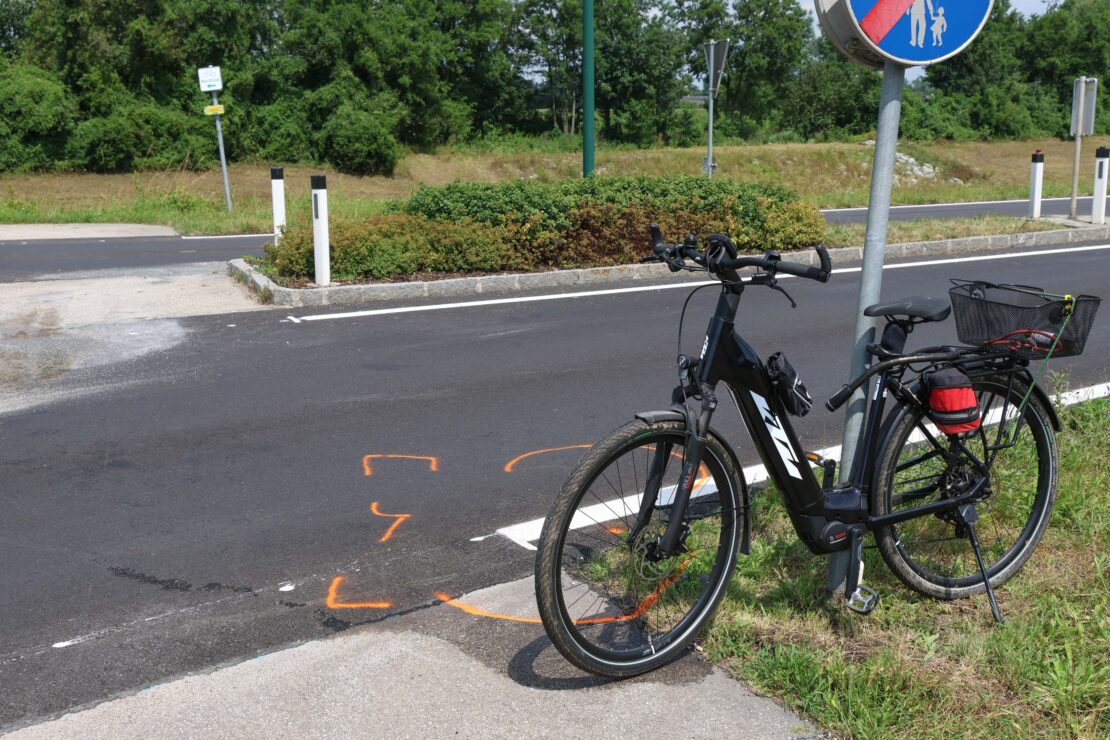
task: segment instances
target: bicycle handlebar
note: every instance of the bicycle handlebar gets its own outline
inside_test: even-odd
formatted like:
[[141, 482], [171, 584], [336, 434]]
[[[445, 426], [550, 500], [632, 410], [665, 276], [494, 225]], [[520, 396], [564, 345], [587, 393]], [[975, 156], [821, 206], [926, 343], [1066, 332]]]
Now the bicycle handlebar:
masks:
[[732, 272], [738, 269], [753, 267], [773, 275], [780, 272], [821, 282], [827, 282], [832, 272], [832, 265], [827, 249], [823, 246], [815, 246], [821, 267], [782, 261], [779, 253], [769, 249], [761, 256], [738, 257], [735, 246], [727, 235], [713, 234], [707, 238], [708, 248], [705, 252], [697, 250], [698, 239], [695, 235], [689, 233], [682, 244], [666, 244], [657, 225], [653, 223], [650, 227], [653, 251], [656, 257], [667, 263], [671, 270], [689, 269], [683, 259], [688, 258], [713, 273]]

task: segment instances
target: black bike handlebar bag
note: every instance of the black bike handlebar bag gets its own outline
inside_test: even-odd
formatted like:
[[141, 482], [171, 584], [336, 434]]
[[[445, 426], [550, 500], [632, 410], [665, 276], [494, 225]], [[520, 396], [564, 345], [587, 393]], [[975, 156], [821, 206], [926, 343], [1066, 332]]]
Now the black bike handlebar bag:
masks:
[[800, 379], [796, 371], [781, 352], [776, 352], [769, 357], [766, 363], [766, 369], [776, 394], [783, 404], [788, 413], [799, 417], [803, 417], [812, 409], [813, 401], [808, 391]]
[[930, 373], [925, 377], [925, 386], [928, 391], [928, 399], [929, 417], [943, 434], [957, 434], [977, 430], [980, 426], [980, 413], [978, 403], [970, 379], [958, 369], [953, 367], [946, 367]]

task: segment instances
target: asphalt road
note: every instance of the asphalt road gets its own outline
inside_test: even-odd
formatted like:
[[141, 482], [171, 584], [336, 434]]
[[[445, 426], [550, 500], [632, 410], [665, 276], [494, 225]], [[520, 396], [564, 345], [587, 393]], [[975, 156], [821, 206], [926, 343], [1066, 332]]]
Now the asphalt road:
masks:
[[[315, 321], [289, 321], [288, 310], [186, 319], [187, 339], [173, 348], [94, 372], [78, 370], [36, 393], [57, 392], [55, 400], [0, 417], [0, 595], [0, 728], [372, 620], [417, 612], [437, 603], [434, 592], [457, 594], [528, 575], [533, 554], [494, 532], [499, 528], [543, 515], [580, 449], [524, 457], [506, 473], [505, 464], [524, 453], [592, 442], [639, 411], [668, 406], [678, 315], [688, 290], [679, 288]], [[784, 348], [817, 399], [827, 398], [846, 378], [859, 274], [845, 269], [824, 286], [799, 280], [784, 282], [800, 306], [794, 311], [781, 295], [751, 288], [742, 303], [739, 329], [763, 355]], [[1110, 248], [1100, 250], [888, 269], [883, 298], [944, 291], [951, 275], [1037, 285], [1051, 290], [1106, 295], [1110, 284]], [[1110, 319], [1097, 322], [1084, 357], [1055, 362], [1079, 386], [1105, 381], [1110, 350]], [[796, 426], [814, 449], [838, 442], [842, 416], [818, 409]], [[684, 337], [685, 351], [696, 351], [714, 296], [706, 288], [690, 304]], [[721, 410], [717, 426], [737, 443], [742, 462], [755, 462], [734, 409]], [[954, 339], [951, 321], [915, 332], [910, 347]]]
[[[139, 268], [191, 262], [224, 261], [250, 255], [261, 256], [261, 246], [271, 240], [269, 234], [226, 237], [147, 237], [108, 239], [78, 239], [23, 241], [0, 241], [0, 282], [53, 277], [64, 277], [66, 273], [112, 269]], [[1028, 205], [1026, 200], [892, 207], [891, 219], [908, 220], [930, 218], [966, 218], [989, 214], [1026, 216]], [[867, 208], [830, 209], [822, 212], [828, 223], [863, 223], [866, 219]], [[1043, 200], [1043, 215], [1048, 216], [1067, 216], [1070, 202], [1066, 197]], [[1090, 198], [1082, 198], [1079, 209], [1081, 214], [1090, 214]]]

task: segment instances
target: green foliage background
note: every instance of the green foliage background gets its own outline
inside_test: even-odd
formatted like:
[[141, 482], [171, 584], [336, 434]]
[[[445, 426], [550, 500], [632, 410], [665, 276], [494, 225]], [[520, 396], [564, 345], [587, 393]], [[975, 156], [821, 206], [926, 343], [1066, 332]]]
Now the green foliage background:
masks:
[[[208, 167], [214, 158], [210, 121], [200, 114], [208, 99], [197, 87], [196, 67], [215, 64], [224, 70], [228, 149], [231, 159], [328, 162], [347, 172], [389, 174], [405, 150], [428, 150], [445, 145], [493, 146], [525, 136], [577, 133], [581, 126], [581, 0], [3, 0], [0, 4], [0, 170], [74, 169], [105, 172], [168, 167]], [[795, 0], [597, 0], [597, 105], [600, 138], [636, 146], [691, 145], [701, 139], [705, 112], [681, 101], [704, 77], [703, 41], [724, 36], [734, 41], [719, 101], [718, 130], [726, 140], [830, 140], [866, 134], [873, 126], [879, 86], [876, 73], [851, 65], [814, 34], [811, 17]], [[1018, 138], [1067, 134], [1072, 78], [1084, 74], [1110, 80], [1110, 0], [1061, 0], [1030, 20], [998, 0], [987, 28], [965, 54], [930, 69], [906, 91], [904, 135], [920, 139]], [[1101, 106], [1098, 131], [1110, 132], [1110, 107]]]

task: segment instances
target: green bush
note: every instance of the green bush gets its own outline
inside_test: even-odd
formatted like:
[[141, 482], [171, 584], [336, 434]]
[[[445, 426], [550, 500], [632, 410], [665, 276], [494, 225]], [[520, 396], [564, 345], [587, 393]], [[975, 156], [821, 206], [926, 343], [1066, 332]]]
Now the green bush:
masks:
[[[362, 222], [333, 221], [330, 230], [332, 277], [341, 281], [369, 278], [379, 279], [403, 276], [421, 272], [484, 272], [502, 270], [509, 262], [509, 247], [503, 232], [492, 226], [473, 222], [429, 222], [421, 218], [400, 214], [374, 216]], [[294, 278], [310, 278], [314, 275], [312, 229], [305, 225], [294, 225], [286, 231], [279, 245], [267, 245], [264, 249], [279, 275]]]
[[91, 118], [81, 123], [69, 138], [66, 149], [69, 167], [97, 172], [115, 172], [136, 169], [157, 169], [187, 166], [193, 168], [203, 167], [215, 161], [216, 141], [205, 120], [151, 104], [138, 104], [103, 117]]
[[326, 160], [342, 171], [358, 174], [392, 175], [399, 155], [396, 141], [392, 134], [378, 118], [364, 111], [344, 106], [329, 118], [324, 130], [324, 155]]
[[[819, 244], [825, 237], [825, 223], [816, 209], [782, 186], [738, 184], [724, 179], [595, 177], [546, 185], [537, 183], [455, 184], [442, 187], [424, 187], [392, 212], [355, 223], [343, 221], [331, 225], [332, 273], [337, 280], [384, 279], [424, 272], [472, 272], [601, 266], [631, 263], [647, 252], [648, 224], [657, 223], [672, 240], [690, 231], [703, 235], [727, 232], [741, 250], [797, 249]], [[313, 275], [311, 230], [303, 224], [290, 227], [280, 245], [265, 248], [278, 275], [299, 280]]]
[[260, 160], [270, 162], [294, 162], [309, 161], [313, 158], [309, 133], [311, 127], [306, 117], [297, 106], [284, 102], [265, 106], [255, 106], [251, 113], [247, 131], [253, 136], [247, 145], [250, 150], [257, 151]]
[[13, 64], [0, 71], [0, 169], [35, 169], [49, 167], [59, 158], [64, 148], [66, 137], [73, 126], [76, 115], [76, 103], [63, 84], [49, 73], [36, 67], [22, 64]]
[[128, 170], [132, 168], [139, 146], [138, 137], [133, 127], [120, 116], [114, 116], [109, 118], [92, 118], [81, 123], [71, 136], [67, 145], [67, 158], [73, 167], [94, 172], [116, 172]]

